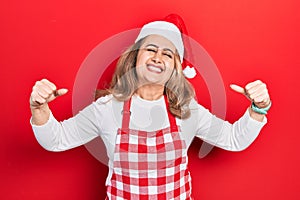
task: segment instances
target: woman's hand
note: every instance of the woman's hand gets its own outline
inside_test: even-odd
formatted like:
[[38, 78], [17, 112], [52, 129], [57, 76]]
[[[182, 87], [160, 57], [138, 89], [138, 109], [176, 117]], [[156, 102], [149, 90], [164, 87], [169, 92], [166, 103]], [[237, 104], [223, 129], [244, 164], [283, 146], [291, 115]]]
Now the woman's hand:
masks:
[[[259, 108], [265, 108], [269, 106], [271, 102], [270, 98], [266, 84], [259, 80], [256, 80], [256, 81], [248, 83], [244, 88], [237, 85], [233, 84], [230, 85], [231, 89], [232, 89], [237, 92], [243, 94], [252, 102]], [[262, 121], [263, 119], [263, 114], [256, 113], [251, 109], [249, 109], [251, 117], [259, 121]]]
[[48, 104], [49, 102], [53, 101], [56, 97], [61, 96], [67, 93], [69, 91], [66, 89], [61, 89], [57, 90], [56, 86], [52, 83], [46, 79], [42, 79], [42, 80], [36, 82], [32, 89], [32, 91], [29, 102], [30, 102], [30, 106], [32, 115], [32, 123], [36, 125], [41, 125], [45, 124], [48, 120], [50, 115], [50, 110]]
[[61, 89], [57, 90], [56, 86], [51, 82], [46, 79], [42, 79], [42, 80], [36, 82], [32, 89], [32, 92], [30, 98], [30, 107], [33, 109], [37, 109], [42, 107], [46, 104], [54, 100], [56, 97], [61, 96], [67, 93], [69, 91], [66, 89]]

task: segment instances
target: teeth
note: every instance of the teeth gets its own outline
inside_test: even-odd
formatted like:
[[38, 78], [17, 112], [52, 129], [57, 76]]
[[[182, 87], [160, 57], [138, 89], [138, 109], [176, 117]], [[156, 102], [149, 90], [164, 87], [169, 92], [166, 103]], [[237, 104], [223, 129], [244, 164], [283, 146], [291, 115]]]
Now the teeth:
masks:
[[151, 70], [159, 73], [162, 72], [162, 69], [158, 67], [152, 66], [151, 65], [147, 67]]

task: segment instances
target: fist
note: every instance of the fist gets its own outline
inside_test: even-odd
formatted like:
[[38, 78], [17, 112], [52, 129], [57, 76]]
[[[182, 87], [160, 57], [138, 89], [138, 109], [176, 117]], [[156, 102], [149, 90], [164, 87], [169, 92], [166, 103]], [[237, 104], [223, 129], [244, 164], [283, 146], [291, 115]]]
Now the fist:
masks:
[[248, 99], [252, 101], [256, 106], [260, 108], [264, 108], [268, 106], [270, 103], [270, 98], [266, 84], [259, 80], [256, 80], [256, 81], [249, 83], [244, 88], [237, 85], [233, 84], [230, 85], [231, 89], [239, 93], [243, 94], [248, 97]]
[[46, 79], [42, 79], [42, 80], [36, 82], [32, 89], [31, 95], [30, 98], [30, 104], [31, 108], [38, 108], [48, 103], [49, 102], [53, 101], [56, 97], [61, 96], [67, 93], [69, 91], [66, 89], [61, 89], [57, 90], [56, 86], [51, 82]]

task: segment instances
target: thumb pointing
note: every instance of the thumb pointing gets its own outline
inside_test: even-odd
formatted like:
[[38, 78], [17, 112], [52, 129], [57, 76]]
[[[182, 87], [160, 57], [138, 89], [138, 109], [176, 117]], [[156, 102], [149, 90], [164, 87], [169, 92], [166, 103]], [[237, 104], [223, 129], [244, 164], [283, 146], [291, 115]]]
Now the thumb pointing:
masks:
[[54, 93], [55, 96], [58, 97], [56, 96], [61, 96], [67, 93], [68, 91], [69, 90], [64, 88], [62, 89], [56, 90]]
[[241, 93], [239, 94], [244, 94], [245, 96], [246, 93], [244, 88], [234, 84], [230, 84], [230, 88], [236, 92]]

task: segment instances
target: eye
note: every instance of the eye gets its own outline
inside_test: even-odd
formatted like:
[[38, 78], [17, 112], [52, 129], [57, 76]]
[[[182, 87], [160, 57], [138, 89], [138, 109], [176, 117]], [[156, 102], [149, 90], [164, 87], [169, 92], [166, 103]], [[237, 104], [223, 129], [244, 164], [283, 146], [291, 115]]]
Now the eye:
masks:
[[168, 52], [165, 52], [162, 54], [170, 58], [171, 60], [173, 57], [173, 55], [172, 54]]
[[147, 51], [152, 52], [157, 52], [157, 49], [153, 48], [148, 48], [150, 47], [146, 48]]

